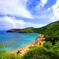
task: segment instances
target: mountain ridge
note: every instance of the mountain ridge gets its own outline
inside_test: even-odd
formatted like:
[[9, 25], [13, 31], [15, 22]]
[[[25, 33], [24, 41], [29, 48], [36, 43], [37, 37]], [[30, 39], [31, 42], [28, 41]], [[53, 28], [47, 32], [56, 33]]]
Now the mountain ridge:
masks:
[[56, 22], [53, 22], [47, 25], [40, 28], [36, 28], [30, 27], [22, 29], [13, 29], [6, 31], [9, 32], [13, 32], [26, 33], [39, 33], [46, 34], [50, 34], [55, 32], [59, 33], [58, 30], [59, 32], [59, 21], [54, 21]]

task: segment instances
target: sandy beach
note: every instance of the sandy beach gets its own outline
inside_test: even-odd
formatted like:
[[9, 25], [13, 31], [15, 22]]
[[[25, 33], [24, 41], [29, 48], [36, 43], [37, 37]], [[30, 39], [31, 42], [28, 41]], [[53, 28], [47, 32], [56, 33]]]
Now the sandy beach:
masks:
[[45, 40], [44, 35], [40, 34], [38, 38], [33, 42], [17, 50], [15, 50], [8, 53], [12, 54], [21, 55], [21, 56], [25, 54], [30, 48], [30, 47], [37, 46], [42, 46], [45, 42]]

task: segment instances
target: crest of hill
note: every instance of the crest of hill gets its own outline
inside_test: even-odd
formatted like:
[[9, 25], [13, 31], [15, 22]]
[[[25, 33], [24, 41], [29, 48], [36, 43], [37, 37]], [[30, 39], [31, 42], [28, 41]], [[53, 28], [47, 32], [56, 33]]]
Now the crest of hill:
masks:
[[13, 29], [6, 31], [9, 32], [14, 32], [27, 33], [37, 33], [46, 34], [50, 35], [51, 34], [59, 34], [59, 21], [55, 21], [57, 22], [53, 22], [47, 25], [40, 28], [36, 28], [30, 27], [22, 29]]
[[54, 34], [59, 34], [59, 21], [55, 21], [57, 22], [53, 22], [43, 27], [37, 29], [38, 32], [44, 34], [49, 34], [47, 35]]
[[31, 33], [35, 32], [34, 29], [36, 28], [30, 27], [26, 27], [28, 28], [20, 29], [16, 29], [18, 28], [9, 30], [6, 32], [14, 32], [25, 33]]

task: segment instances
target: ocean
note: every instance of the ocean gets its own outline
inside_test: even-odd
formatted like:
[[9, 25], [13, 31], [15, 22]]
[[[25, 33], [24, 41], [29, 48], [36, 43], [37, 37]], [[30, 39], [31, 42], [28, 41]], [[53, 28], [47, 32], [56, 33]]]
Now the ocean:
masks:
[[4, 43], [3, 44], [6, 46], [4, 48], [0, 48], [0, 50], [6, 50], [4, 51], [9, 52], [15, 50], [24, 46], [34, 41], [39, 35], [40, 34], [34, 33], [22, 33], [10, 32], [6, 32], [0, 31], [0, 44]]

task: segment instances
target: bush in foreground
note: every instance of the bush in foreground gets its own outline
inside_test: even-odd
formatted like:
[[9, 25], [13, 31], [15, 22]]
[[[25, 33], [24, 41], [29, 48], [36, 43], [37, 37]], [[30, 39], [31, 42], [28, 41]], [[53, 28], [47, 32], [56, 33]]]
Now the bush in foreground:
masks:
[[30, 49], [23, 57], [25, 59], [49, 59], [49, 55], [48, 57], [47, 53], [48, 52], [46, 48], [42, 47], [43, 48], [39, 47], [34, 47]]

